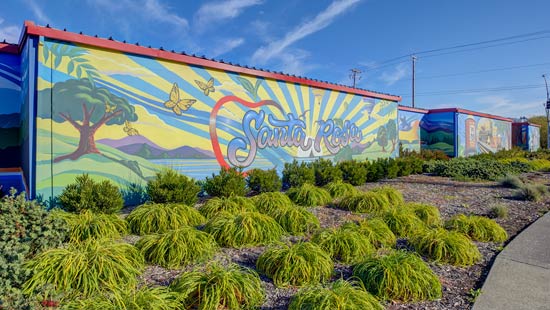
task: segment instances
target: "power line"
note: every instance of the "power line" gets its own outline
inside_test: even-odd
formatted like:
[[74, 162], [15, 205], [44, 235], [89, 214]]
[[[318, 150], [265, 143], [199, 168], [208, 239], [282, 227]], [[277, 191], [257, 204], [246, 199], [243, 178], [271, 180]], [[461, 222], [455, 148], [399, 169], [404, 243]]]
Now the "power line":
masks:
[[[487, 88], [467, 89], [446, 90], [436, 91], [432, 91], [417, 93], [416, 96], [431, 96], [442, 95], [461, 94], [480, 93], [484, 92], [505, 91], [510, 91], [530, 89], [542, 88], [546, 86], [543, 84], [530, 84], [528, 85], [523, 85], [507, 86]], [[403, 95], [400, 97], [410, 97], [410, 95]]]
[[456, 73], [452, 73], [436, 75], [428, 76], [421, 76], [416, 78], [417, 80], [420, 79], [433, 79], [449, 77], [467, 75], [477, 74], [491, 72], [503, 71], [519, 69], [526, 68], [542, 66], [550, 65], [550, 61], [545, 63], [523, 65], [504, 67], [495, 68], [475, 71], [462, 72]]
[[[414, 55], [422, 55], [449, 50], [457, 49], [461, 49], [463, 50], [424, 56], [422, 57], [432, 57], [475, 50], [492, 47], [524, 42], [527, 41], [549, 38], [550, 31], [548, 30], [539, 31], [495, 39], [463, 44], [440, 48], [415, 52], [405, 55], [389, 59], [378, 63], [374, 66], [361, 66], [362, 68], [366, 68], [365, 71], [370, 71], [407, 61], [401, 59], [408, 58]], [[463, 48], [481, 45], [511, 40], [515, 40], [517, 41], [508, 42], [470, 49], [465, 49]], [[523, 38], [532, 37], [537, 35], [537, 37], [524, 40], [516, 40]], [[540, 35], [545, 34], [544, 37]]]

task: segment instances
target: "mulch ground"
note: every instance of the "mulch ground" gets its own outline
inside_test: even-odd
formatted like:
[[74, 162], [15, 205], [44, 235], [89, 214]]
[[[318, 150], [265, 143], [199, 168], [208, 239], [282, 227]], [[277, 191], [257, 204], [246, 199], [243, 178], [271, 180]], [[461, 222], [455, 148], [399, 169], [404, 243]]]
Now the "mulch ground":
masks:
[[[508, 217], [504, 219], [495, 219], [507, 232], [510, 238], [503, 244], [475, 242], [483, 257], [481, 262], [473, 266], [464, 268], [428, 263], [441, 280], [444, 294], [440, 300], [428, 302], [412, 303], [386, 302], [385, 309], [470, 309], [473, 302], [473, 292], [481, 287], [498, 252], [502, 250], [503, 246], [529, 225], [550, 209], [550, 199], [540, 202], [521, 201], [514, 198], [514, 190], [501, 187], [495, 182], [476, 183], [472, 182], [460, 182], [445, 178], [422, 175], [416, 175], [368, 184], [359, 188], [364, 190], [383, 185], [390, 185], [402, 192], [406, 201], [427, 203], [438, 207], [444, 220], [458, 213], [491, 216], [491, 208], [499, 204], [508, 207]], [[224, 263], [233, 262], [247, 267], [254, 268], [256, 260], [266, 247], [253, 247], [242, 249], [223, 248], [214, 258]], [[267, 294], [267, 299], [261, 309], [286, 309], [291, 297], [297, 292], [296, 288], [277, 289], [268, 278], [262, 276], [262, 282]], [[317, 207], [310, 210], [319, 218], [322, 227], [336, 227], [348, 221], [359, 219], [362, 215], [327, 207]], [[142, 284], [167, 285], [184, 270], [168, 270], [157, 266], [148, 266], [141, 278]], [[524, 179], [550, 186], [550, 173], [531, 173], [522, 175]], [[335, 279], [342, 277], [347, 278], [351, 276], [351, 266], [336, 263]], [[140, 237], [128, 236], [126, 240], [132, 243]], [[185, 270], [189, 270], [201, 266], [188, 266]], [[407, 245], [404, 239], [397, 243]], [[294, 241], [298, 237], [286, 237]]]

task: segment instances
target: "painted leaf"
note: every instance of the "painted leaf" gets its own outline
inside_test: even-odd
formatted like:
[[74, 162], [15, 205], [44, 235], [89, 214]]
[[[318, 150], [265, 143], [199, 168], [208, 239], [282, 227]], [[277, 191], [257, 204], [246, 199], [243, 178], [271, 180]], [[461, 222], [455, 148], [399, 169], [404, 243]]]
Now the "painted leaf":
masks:
[[241, 77], [237, 77], [237, 78], [241, 83], [242, 85], [249, 93], [253, 95], [254, 93], [254, 88], [251, 82], [249, 81], [245, 78]]
[[60, 65], [62, 60], [62, 56], [60, 55], [56, 55], [54, 61], [54, 68], [56, 68]]
[[88, 62], [88, 60], [84, 58], [76, 57], [77, 58], [73, 58], [72, 60], [79, 63], [86, 62]]
[[254, 92], [255, 98], [257, 101], [258, 97], [258, 92], [259, 88], [263, 81], [262, 79], [257, 79], [254, 87]]
[[81, 68], [82, 67], [85, 69], [91, 70], [95, 70], [95, 69], [92, 65], [88, 64], [81, 64]]
[[82, 75], [82, 70], [81, 66], [77, 66], [76, 71], [77, 76], [79, 79]]
[[44, 60], [46, 63], [49, 57], [49, 49], [47, 45], [45, 44], [44, 44], [42, 49], [43, 53]]
[[69, 48], [69, 46], [65, 44], [64, 44], [59, 51], [62, 56], [66, 55]]
[[72, 60], [68, 62], [67, 69], [67, 73], [70, 75], [74, 70], [74, 63]]

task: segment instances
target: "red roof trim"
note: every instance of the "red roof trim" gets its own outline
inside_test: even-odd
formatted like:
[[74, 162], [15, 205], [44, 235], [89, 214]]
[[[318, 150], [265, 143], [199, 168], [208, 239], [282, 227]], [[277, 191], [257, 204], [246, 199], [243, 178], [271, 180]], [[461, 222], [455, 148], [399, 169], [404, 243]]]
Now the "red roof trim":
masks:
[[0, 43], [0, 53], [19, 54], [19, 46], [15, 44], [4, 43]]
[[38, 26], [29, 21], [25, 21], [26, 34], [31, 35], [42, 36], [50, 38], [119, 51], [184, 63], [244, 74], [259, 76], [266, 78], [281, 80], [292, 83], [297, 83], [320, 88], [340, 91], [368, 97], [383, 99], [396, 102], [401, 101], [401, 97], [387, 94], [383, 94], [370, 91], [353, 88], [341, 85], [337, 85], [283, 74], [246, 68], [201, 58], [145, 47], [120, 42], [116, 41], [79, 34], [45, 27]]
[[508, 122], [513, 122], [513, 119], [494, 115], [480, 112], [477, 112], [469, 110], [457, 108], [445, 108], [443, 109], [435, 109], [429, 110], [429, 113], [436, 113], [453, 112], [472, 115], [488, 118], [505, 121]]
[[407, 106], [403, 106], [399, 105], [398, 108], [400, 110], [412, 112], [421, 113], [425, 114], [429, 112], [429, 110], [425, 109], [409, 107]]

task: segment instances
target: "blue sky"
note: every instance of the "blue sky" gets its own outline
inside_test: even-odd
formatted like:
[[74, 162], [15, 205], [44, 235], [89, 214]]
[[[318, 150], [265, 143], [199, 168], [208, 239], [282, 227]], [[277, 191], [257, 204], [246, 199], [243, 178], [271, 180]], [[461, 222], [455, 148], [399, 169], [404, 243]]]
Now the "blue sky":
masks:
[[538, 32], [540, 34], [466, 48], [419, 54], [417, 64], [416, 106], [427, 108], [457, 107], [512, 117], [542, 115], [546, 95], [542, 73], [550, 74], [550, 0], [469, 0], [453, 1], [431, 0], [288, 0], [284, 1], [268, 0], [188, 1], [166, 0], [88, 0], [82, 1], [60, 0], [3, 0], [0, 4], [0, 40], [17, 41], [24, 20], [31, 20], [40, 25], [49, 24], [56, 28], [116, 39], [200, 55], [338, 83], [350, 84], [349, 69], [358, 68], [363, 71], [357, 87], [403, 96], [402, 104], [411, 105], [411, 63], [408, 56], [386, 63], [390, 59], [423, 51]]

